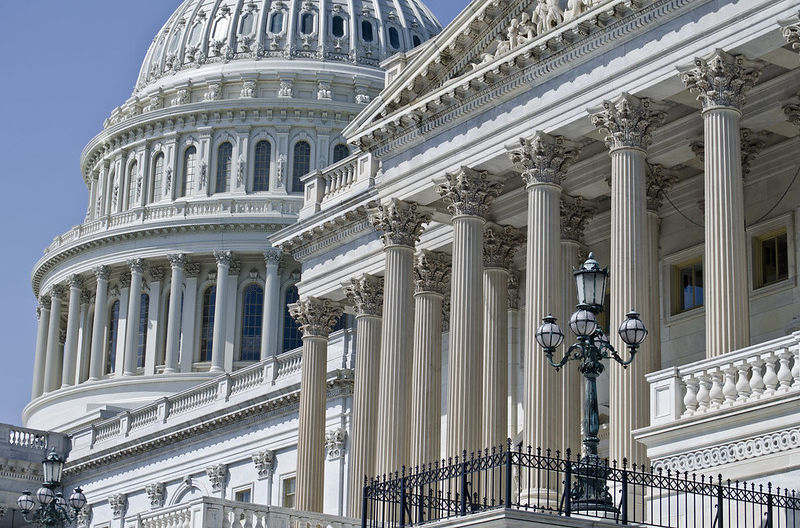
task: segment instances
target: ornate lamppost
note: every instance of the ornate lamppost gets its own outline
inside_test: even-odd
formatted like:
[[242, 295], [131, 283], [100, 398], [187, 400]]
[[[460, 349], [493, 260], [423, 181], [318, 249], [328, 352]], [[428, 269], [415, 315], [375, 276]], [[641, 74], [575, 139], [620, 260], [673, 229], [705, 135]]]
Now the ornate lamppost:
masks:
[[577, 482], [572, 494], [572, 509], [616, 512], [613, 500], [607, 490], [606, 481], [609, 467], [598, 456], [599, 418], [596, 379], [604, 370], [603, 360], [613, 359], [625, 368], [633, 361], [638, 348], [647, 336], [647, 330], [635, 311], [629, 312], [617, 331], [629, 350], [629, 359], [623, 359], [609, 342], [597, 320], [597, 315], [602, 312], [608, 274], [607, 269], [602, 269], [591, 253], [582, 266], [573, 272], [577, 283], [578, 299], [577, 311], [570, 317], [569, 326], [579, 341], [571, 345], [559, 362], [554, 361], [553, 355], [564, 339], [564, 335], [551, 314], [545, 317], [535, 336], [538, 343], [544, 350], [550, 364], [558, 370], [572, 360], [579, 362], [578, 368], [584, 378], [583, 446], [584, 453], [574, 471]]
[[44, 478], [43, 485], [37, 490], [36, 495], [39, 507], [28, 489], [18, 498], [17, 503], [26, 522], [45, 527], [53, 527], [69, 525], [76, 521], [78, 512], [86, 505], [87, 501], [85, 496], [80, 488], [75, 488], [69, 498], [65, 498], [61, 491], [61, 477], [65, 461], [52, 449], [43, 462]]

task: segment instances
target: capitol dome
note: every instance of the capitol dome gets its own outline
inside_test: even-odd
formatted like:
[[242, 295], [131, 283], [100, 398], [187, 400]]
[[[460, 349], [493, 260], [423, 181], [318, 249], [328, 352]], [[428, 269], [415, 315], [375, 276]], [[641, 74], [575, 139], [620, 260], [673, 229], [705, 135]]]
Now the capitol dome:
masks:
[[303, 202], [304, 176], [332, 164], [353, 167], [372, 162], [344, 141], [340, 131], [384, 88], [384, 74], [379, 64], [394, 53], [410, 50], [441, 30], [437, 20], [418, 0], [309, 1], [185, 0], [158, 33], [146, 54], [133, 95], [115, 110], [81, 154], [81, 168], [89, 199], [84, 222], [54, 239], [32, 271], [32, 285], [39, 302], [32, 402], [22, 411], [25, 425], [67, 432], [101, 418], [183, 390], [209, 378], [300, 347], [298, 330], [285, 305], [296, 300], [300, 265], [270, 247], [267, 236], [297, 221]]

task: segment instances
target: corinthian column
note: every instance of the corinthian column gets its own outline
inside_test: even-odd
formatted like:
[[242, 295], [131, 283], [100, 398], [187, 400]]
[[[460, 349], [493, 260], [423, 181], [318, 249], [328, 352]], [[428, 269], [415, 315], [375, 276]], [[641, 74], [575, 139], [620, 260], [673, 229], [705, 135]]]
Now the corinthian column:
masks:
[[94, 311], [90, 363], [90, 381], [98, 380], [102, 377], [104, 368], [104, 339], [107, 322], [108, 310], [107, 304], [108, 294], [108, 282], [110, 271], [107, 266], [100, 266], [93, 269], [96, 279], [95, 307]]
[[352, 279], [343, 287], [348, 298], [353, 304], [356, 315], [356, 359], [353, 398], [353, 407], [350, 446], [350, 459], [347, 494], [348, 498], [347, 515], [352, 518], [361, 518], [362, 497], [364, 477], [375, 477], [375, 463], [377, 402], [379, 395], [379, 387], [378, 383], [383, 301], [383, 278], [365, 274], [360, 279]]
[[44, 390], [45, 368], [45, 360], [47, 351], [48, 333], [48, 328], [50, 320], [50, 307], [51, 299], [46, 294], [39, 297], [39, 303], [36, 311], [38, 322], [34, 366], [34, 371], [32, 385], [32, 400], [41, 396]]
[[279, 323], [281, 295], [280, 288], [280, 265], [283, 254], [280, 249], [269, 248], [264, 253], [266, 268], [264, 296], [264, 306], [262, 324], [262, 335], [260, 355], [262, 361], [277, 354], [277, 339]]
[[[583, 245], [583, 236], [586, 223], [596, 210], [585, 204], [581, 197], [569, 197], [565, 195], [562, 198], [560, 210], [561, 228], [561, 297], [564, 301], [559, 316], [565, 329], [577, 303], [577, 288], [572, 270], [581, 266], [580, 252]], [[582, 418], [582, 400], [581, 375], [575, 365], [569, 365], [560, 372], [562, 404], [563, 414], [559, 442], [559, 448], [563, 450], [570, 448], [576, 454], [580, 452], [581, 444], [580, 426]], [[569, 347], [566, 343], [563, 347], [563, 353]]]
[[131, 274], [126, 327], [124, 357], [124, 367], [123, 376], [130, 376], [137, 374], [138, 361], [141, 307], [142, 290], [143, 280], [143, 269], [144, 263], [143, 259], [138, 258], [129, 260], [128, 264]]
[[51, 302], [50, 317], [48, 329], [47, 349], [45, 363], [44, 392], [50, 392], [59, 388], [58, 377], [62, 362], [62, 358], [60, 354], [60, 329], [62, 306], [61, 306], [64, 293], [64, 288], [60, 285], [54, 285], [50, 293]]
[[437, 188], [453, 217], [452, 280], [449, 358], [448, 368], [447, 437], [445, 456], [459, 455], [464, 449], [469, 452], [481, 449], [480, 402], [482, 339], [483, 230], [491, 203], [502, 191], [502, 180], [491, 176], [485, 171], [477, 171], [463, 166], [458, 172], [446, 176], [446, 181]]
[[537, 132], [531, 140], [521, 140], [521, 146], [511, 153], [512, 161], [521, 168], [528, 195], [528, 217], [525, 304], [525, 333], [529, 338], [525, 340], [524, 366], [524, 443], [529, 446], [553, 449], [559, 449], [561, 418], [560, 399], [560, 382], [554, 369], [547, 364], [545, 354], [532, 337], [541, 320], [549, 313], [560, 313], [561, 289], [560, 206], [561, 184], [568, 168], [578, 155], [577, 149], [564, 137]]
[[298, 322], [302, 334], [303, 348], [302, 355], [297, 458], [296, 510], [322, 513], [324, 498], [325, 424], [327, 386], [326, 379], [327, 349], [329, 333], [341, 315], [343, 310], [338, 303], [325, 299], [307, 298], [289, 306], [291, 315]]
[[78, 346], [78, 336], [80, 325], [80, 320], [81, 288], [82, 282], [79, 276], [73, 275], [68, 278], [68, 284], [70, 292], [68, 307], [67, 325], [64, 352], [62, 374], [61, 387], [64, 388], [74, 384], [76, 377]]
[[745, 93], [757, 82], [763, 64], [749, 61], [742, 55], [732, 55], [718, 49], [707, 58], [696, 58], [693, 66], [681, 70], [681, 79], [703, 105], [705, 156], [705, 216], [704, 299], [706, 318], [706, 356], [713, 357], [750, 345], [747, 264], [740, 129], [741, 109], [745, 101]]
[[181, 311], [186, 259], [184, 253], [169, 255], [167, 257], [170, 263], [171, 271], [170, 298], [168, 309], [168, 316], [166, 348], [165, 353], [165, 366], [164, 373], [173, 373], [178, 371], [178, 364], [180, 341], [181, 317]]
[[[626, 348], [616, 331], [625, 313], [631, 310], [645, 311], [650, 304], [648, 272], [650, 268], [646, 220], [646, 150], [652, 141], [651, 132], [664, 121], [664, 109], [648, 98], [641, 99], [624, 93], [613, 100], [604, 102], [603, 108], [592, 116], [592, 123], [603, 133], [612, 158], [611, 188], [611, 256], [610, 260], [611, 294], [611, 306], [609, 336], [615, 348], [624, 356]], [[649, 415], [649, 387], [644, 377], [650, 363], [654, 343], [648, 339], [640, 348], [636, 359], [626, 370], [614, 361], [610, 364], [610, 457], [618, 461], [627, 456], [629, 460], [646, 463], [646, 449], [632, 438], [631, 430], [648, 425]], [[642, 318], [649, 329], [656, 323], [651, 314], [643, 313]]]
[[229, 287], [229, 272], [233, 257], [231, 251], [215, 251], [214, 254], [217, 264], [217, 271], [214, 318], [212, 348], [212, 355], [210, 372], [224, 372], [225, 358], [225, 352], [227, 321], [227, 294]]
[[482, 433], [481, 444], [485, 449], [505, 444], [508, 430], [508, 306], [509, 274], [515, 254], [523, 237], [520, 231], [510, 226], [489, 225], [484, 232], [483, 273], [483, 324], [484, 328], [482, 366]]
[[451, 264], [449, 255], [440, 252], [422, 251], [418, 256], [414, 271], [416, 281], [413, 356], [411, 382], [413, 389], [411, 395], [411, 437], [409, 463], [412, 467], [430, 463], [440, 459], [441, 443], [441, 409], [442, 310], [443, 297], [449, 285]]
[[414, 203], [391, 200], [372, 212], [370, 220], [374, 227], [381, 232], [385, 248], [386, 269], [384, 278], [383, 323], [379, 379], [381, 390], [378, 397], [378, 409], [377, 456], [375, 469], [378, 474], [394, 472], [407, 463], [410, 428], [409, 406], [411, 386], [410, 382], [412, 315], [412, 276], [414, 247], [423, 229], [423, 225], [430, 221], [431, 213]]

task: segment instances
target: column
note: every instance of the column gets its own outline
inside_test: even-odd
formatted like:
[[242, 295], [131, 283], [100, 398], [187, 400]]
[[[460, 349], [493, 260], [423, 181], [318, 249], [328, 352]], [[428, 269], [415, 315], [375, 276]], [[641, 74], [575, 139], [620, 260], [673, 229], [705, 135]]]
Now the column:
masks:
[[480, 398], [483, 316], [482, 310], [483, 254], [483, 231], [491, 202], [502, 192], [502, 179], [492, 177], [486, 172], [463, 167], [457, 173], [447, 175], [446, 181], [437, 188], [453, 217], [452, 282], [448, 380], [447, 425], [446, 456], [455, 456], [465, 451], [472, 452], [481, 448], [481, 428]]
[[184, 270], [186, 262], [185, 254], [179, 253], [166, 256], [170, 263], [171, 272], [170, 299], [168, 309], [167, 333], [165, 355], [165, 366], [164, 373], [174, 373], [178, 371], [179, 348], [180, 344], [181, 316], [181, 309], [183, 297]]
[[78, 275], [73, 275], [68, 278], [67, 282], [69, 289], [69, 296], [66, 335], [64, 350], [61, 386], [63, 388], [73, 385], [76, 377], [78, 346], [78, 336], [80, 325], [80, 316], [81, 292], [82, 281]]
[[145, 375], [155, 375], [156, 371], [156, 367], [159, 360], [158, 353], [159, 344], [162, 342], [160, 327], [163, 320], [159, 313], [159, 309], [161, 302], [161, 289], [165, 276], [165, 271], [163, 267], [159, 266], [148, 266], [148, 272], [151, 280], [148, 284], [149, 292], [148, 317], [146, 323], [148, 326], [144, 353], [145, 355], [143, 363]]
[[418, 255], [414, 269], [416, 292], [414, 296], [415, 308], [413, 343], [411, 409], [410, 454], [407, 463], [411, 468], [438, 461], [441, 457], [441, 411], [442, 389], [441, 385], [442, 353], [442, 307], [444, 295], [449, 286], [451, 269], [451, 257], [443, 252], [423, 251]]
[[215, 251], [214, 254], [217, 264], [217, 272], [215, 304], [212, 349], [212, 364], [209, 372], [224, 372], [227, 313], [227, 297], [229, 286], [229, 270], [233, 257], [231, 251]]
[[562, 273], [560, 249], [560, 205], [561, 183], [569, 166], [578, 157], [578, 152], [566, 138], [538, 132], [529, 140], [522, 139], [519, 148], [511, 153], [512, 161], [521, 168], [528, 195], [528, 212], [525, 305], [525, 336], [524, 349], [523, 444], [535, 448], [559, 450], [559, 436], [561, 425], [561, 380], [558, 373], [548, 364], [544, 353], [532, 337], [544, 317], [549, 313], [559, 314], [561, 303], [560, 278]]
[[64, 288], [60, 285], [54, 285], [50, 291], [51, 305], [49, 322], [45, 364], [44, 386], [43, 388], [45, 393], [53, 391], [59, 388], [58, 372], [60, 369], [62, 358], [60, 354], [59, 337], [60, 333], [61, 313], [62, 309], [61, 305], [64, 292]]
[[740, 129], [741, 109], [745, 102], [745, 94], [758, 80], [763, 63], [748, 60], [742, 55], [731, 55], [717, 48], [709, 57], [695, 59], [694, 66], [681, 70], [681, 80], [703, 105], [702, 114], [704, 122], [705, 214], [704, 297], [706, 320], [706, 356], [710, 358], [750, 345], [750, 329], [747, 250], [746, 246]]
[[352, 279], [344, 287], [347, 297], [354, 306], [356, 317], [356, 345], [352, 419], [350, 445], [349, 472], [347, 494], [347, 516], [353, 518], [361, 518], [362, 497], [364, 477], [375, 477], [377, 418], [378, 385], [383, 301], [383, 278], [365, 274], [360, 279]]
[[238, 280], [241, 270], [241, 262], [235, 258], [232, 258], [228, 271], [228, 278], [227, 305], [225, 327], [225, 353], [223, 369], [227, 372], [233, 372], [234, 353], [236, 326], [236, 316], [238, 300]]
[[260, 357], [262, 361], [277, 354], [277, 338], [279, 331], [281, 296], [280, 273], [279, 269], [283, 253], [280, 249], [270, 248], [264, 252], [266, 267], [261, 346]]
[[[582, 197], [569, 197], [563, 194], [560, 209], [561, 231], [561, 262], [559, 266], [561, 272], [561, 298], [563, 302], [561, 311], [557, 316], [565, 333], [569, 332], [568, 322], [577, 305], [577, 287], [572, 270], [578, 268], [582, 263], [582, 252], [585, 224], [594, 213], [594, 209], [584, 204]], [[565, 450], [569, 448], [577, 456], [581, 451], [582, 393], [582, 377], [576, 364], [572, 363], [561, 370], [562, 425], [559, 440], [559, 449]], [[572, 340], [567, 340], [560, 352], [565, 353]]]
[[196, 321], [195, 317], [197, 308], [198, 286], [198, 277], [201, 269], [199, 264], [195, 262], [186, 262], [184, 267], [185, 273], [185, 281], [183, 300], [183, 313], [181, 320], [179, 362], [180, 372], [191, 372], [195, 358], [196, 348], [195, 342], [196, 336], [195, 327]]
[[[648, 274], [650, 268], [646, 222], [646, 149], [652, 141], [651, 132], [663, 122], [665, 115], [664, 108], [647, 98], [638, 98], [625, 93], [613, 100], [604, 102], [603, 108], [592, 116], [592, 123], [603, 133], [612, 158], [611, 175], [611, 221], [610, 286], [611, 304], [608, 333], [611, 342], [622, 357], [627, 357], [626, 348], [616, 330], [628, 311], [635, 310], [643, 312], [650, 306]], [[639, 349], [636, 360], [626, 369], [615, 362], [610, 362], [610, 459], [621, 460], [626, 457], [632, 462], [646, 464], [646, 449], [632, 438], [631, 431], [649, 424], [649, 387], [644, 376], [651, 359], [653, 344], [648, 338]], [[650, 316], [643, 313], [647, 325]]]
[[523, 343], [521, 318], [519, 306], [519, 294], [520, 288], [519, 273], [516, 269], [512, 269], [509, 274], [507, 299], [508, 303], [507, 318], [508, 322], [508, 378], [509, 382], [508, 407], [508, 438], [515, 438], [519, 431], [519, 413], [518, 409], [521, 399], [519, 395], [520, 389], [520, 377], [523, 367], [521, 360]]
[[43, 295], [39, 297], [39, 303], [36, 312], [38, 321], [34, 365], [34, 371], [32, 383], [32, 393], [31, 398], [34, 399], [42, 395], [44, 391], [45, 369], [45, 360], [47, 351], [48, 331], [50, 320], [50, 310], [51, 300], [48, 295]]
[[78, 337], [78, 353], [74, 383], [79, 385], [88, 379], [90, 366], [90, 352], [91, 340], [90, 329], [89, 312], [91, 301], [91, 297], [90, 293], [84, 290], [81, 294], [80, 307], [80, 319]]
[[409, 408], [411, 387], [410, 380], [410, 371], [412, 348], [412, 319], [413, 271], [414, 247], [426, 223], [431, 219], [430, 211], [415, 204], [392, 199], [373, 211], [370, 216], [371, 224], [381, 233], [385, 248], [386, 265], [384, 279], [383, 322], [379, 376], [380, 391], [378, 397], [376, 474], [390, 473], [398, 470], [408, 462], [408, 447], [411, 422]]
[[104, 340], [107, 323], [108, 313], [108, 282], [110, 270], [107, 266], [98, 266], [93, 269], [96, 279], [95, 306], [93, 318], [93, 322], [90, 363], [90, 381], [98, 380], [102, 377], [104, 368]]
[[513, 263], [514, 256], [523, 238], [520, 231], [510, 226], [489, 225], [484, 232], [483, 273], [483, 325], [484, 329], [482, 367], [482, 434], [481, 445], [484, 449], [506, 444], [508, 428], [508, 334], [508, 299], [509, 271]]
[[126, 324], [123, 376], [131, 376], [137, 374], [139, 345], [142, 288], [143, 282], [143, 271], [144, 263], [143, 259], [132, 259], [127, 262], [131, 272], [130, 287], [128, 299], [127, 319]]
[[290, 313], [300, 326], [303, 342], [298, 436], [296, 482], [296, 510], [322, 513], [324, 500], [325, 426], [327, 386], [326, 380], [328, 335], [342, 313], [342, 309], [339, 304], [329, 300], [309, 297], [290, 306]]

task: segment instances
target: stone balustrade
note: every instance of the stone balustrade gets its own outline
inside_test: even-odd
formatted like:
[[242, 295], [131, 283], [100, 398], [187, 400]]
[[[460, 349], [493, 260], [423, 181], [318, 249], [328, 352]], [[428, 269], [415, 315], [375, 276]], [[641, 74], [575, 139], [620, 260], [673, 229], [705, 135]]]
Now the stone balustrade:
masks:
[[651, 426], [658, 425], [747, 405], [751, 403], [800, 393], [800, 331], [789, 335], [716, 357], [660, 371], [647, 375], [651, 397]]
[[358, 152], [322, 170], [312, 172], [301, 178], [305, 185], [304, 203], [300, 213], [301, 219], [323, 210], [332, 208], [337, 205], [373, 186], [378, 167], [377, 160], [369, 153]]
[[0, 452], [4, 453], [4, 457], [10, 457], [15, 452], [21, 453], [25, 452], [43, 459], [47, 452], [52, 449], [64, 457], [69, 450], [69, 440], [67, 436], [62, 434], [25, 428], [6, 424], [0, 424]]

